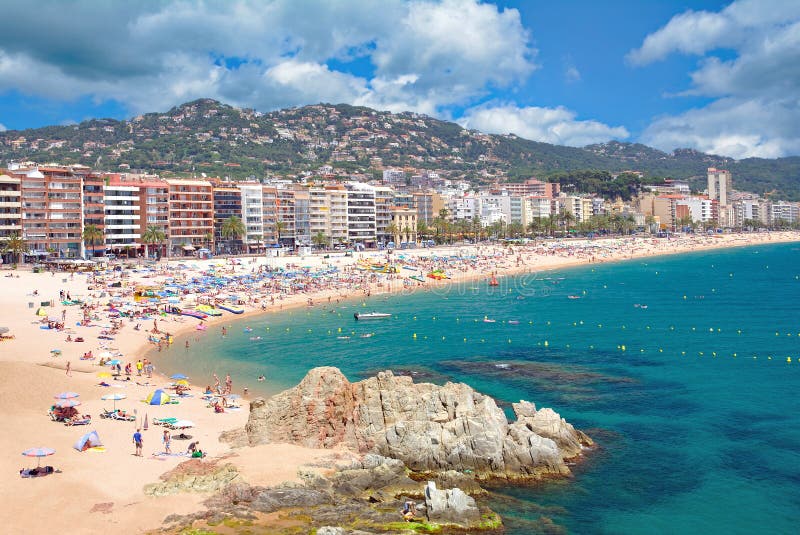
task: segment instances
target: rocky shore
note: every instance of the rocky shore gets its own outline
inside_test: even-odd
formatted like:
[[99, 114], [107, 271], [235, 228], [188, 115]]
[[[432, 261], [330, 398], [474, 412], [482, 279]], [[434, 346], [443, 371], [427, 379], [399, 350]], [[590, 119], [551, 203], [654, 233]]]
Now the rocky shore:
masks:
[[[511, 424], [494, 400], [463, 384], [448, 383], [442, 386], [413, 382], [413, 378], [386, 371], [359, 382], [350, 383], [336, 367], [313, 368], [297, 386], [267, 399], [253, 400], [246, 428], [226, 433], [220, 439], [242, 448], [277, 442], [354, 452], [352, 457], [324, 467], [310, 467], [299, 474], [302, 482], [270, 487], [250, 486], [229, 464], [185, 463], [185, 468], [166, 475], [163, 482], [146, 487], [146, 494], [219, 491], [204, 502], [207, 510], [193, 515], [168, 517], [165, 528], [173, 531], [189, 525], [211, 528], [225, 521], [227, 526], [274, 525], [277, 533], [303, 525], [320, 533], [388, 533], [408, 530], [431, 532], [495, 531], [503, 529], [500, 517], [474, 500], [486, 493], [479, 483], [486, 481], [522, 482], [571, 475], [567, 462], [580, 457], [593, 441], [550, 409], [538, 409], [526, 400], [512, 405], [516, 418]], [[415, 521], [405, 523], [399, 513], [407, 501], [416, 505]]]

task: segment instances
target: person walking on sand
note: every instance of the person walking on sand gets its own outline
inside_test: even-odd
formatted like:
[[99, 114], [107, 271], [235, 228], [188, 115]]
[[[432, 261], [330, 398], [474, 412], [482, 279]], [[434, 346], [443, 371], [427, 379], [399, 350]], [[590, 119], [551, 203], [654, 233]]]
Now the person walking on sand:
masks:
[[135, 456], [142, 456], [143, 439], [139, 428], [133, 435], [133, 441], [135, 445]]
[[162, 440], [164, 444], [165, 452], [167, 454], [171, 454], [170, 443], [171, 445], [171, 438], [169, 432], [169, 430], [164, 430]]
[[68, 376], [72, 376], [71, 369], [71, 361], [67, 361], [66, 366], [66, 375]]

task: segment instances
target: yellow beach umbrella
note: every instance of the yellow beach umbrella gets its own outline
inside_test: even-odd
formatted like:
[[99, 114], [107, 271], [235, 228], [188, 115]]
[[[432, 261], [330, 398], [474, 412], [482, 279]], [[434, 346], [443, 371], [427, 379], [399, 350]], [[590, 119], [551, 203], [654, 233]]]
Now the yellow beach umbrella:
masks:
[[179, 380], [174, 384], [184, 386], [188, 386], [188, 382], [189, 381], [181, 379], [183, 380]]

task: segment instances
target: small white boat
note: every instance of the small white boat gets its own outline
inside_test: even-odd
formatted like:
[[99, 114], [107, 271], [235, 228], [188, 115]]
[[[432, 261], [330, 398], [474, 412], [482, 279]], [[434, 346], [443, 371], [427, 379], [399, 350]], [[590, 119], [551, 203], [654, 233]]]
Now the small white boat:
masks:
[[353, 317], [357, 320], [362, 320], [383, 319], [388, 318], [393, 315], [389, 313], [385, 313], [372, 312], [368, 313], [355, 313]]

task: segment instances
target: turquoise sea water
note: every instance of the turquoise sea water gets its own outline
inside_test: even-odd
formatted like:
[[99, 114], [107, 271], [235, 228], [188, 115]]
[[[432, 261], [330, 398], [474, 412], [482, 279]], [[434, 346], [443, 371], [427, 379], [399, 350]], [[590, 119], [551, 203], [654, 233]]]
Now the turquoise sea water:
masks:
[[[244, 324], [233, 322], [225, 339], [216, 331], [190, 336], [191, 348], [185, 351], [183, 338], [156, 359], [163, 372], [185, 372], [198, 384], [213, 373], [233, 375], [236, 391], [244, 385], [270, 393], [292, 386], [313, 366], [335, 365], [354, 381], [385, 368], [416, 372], [419, 381], [463, 381], [506, 405], [523, 398], [553, 409], [597, 441], [599, 448], [575, 470], [575, 478], [526, 487], [496, 489], [491, 505], [502, 514], [510, 533], [553, 533], [559, 527], [570, 533], [796, 533], [800, 524], [800, 310], [800, 244], [781, 244], [631, 261], [501, 279], [501, 286], [492, 290], [482, 281], [411, 295], [372, 298], [365, 304], [347, 303], [330, 310], [322, 306], [274, 315]], [[389, 321], [354, 322], [352, 312], [372, 310], [395, 314]], [[269, 381], [255, 382], [262, 372]]]

